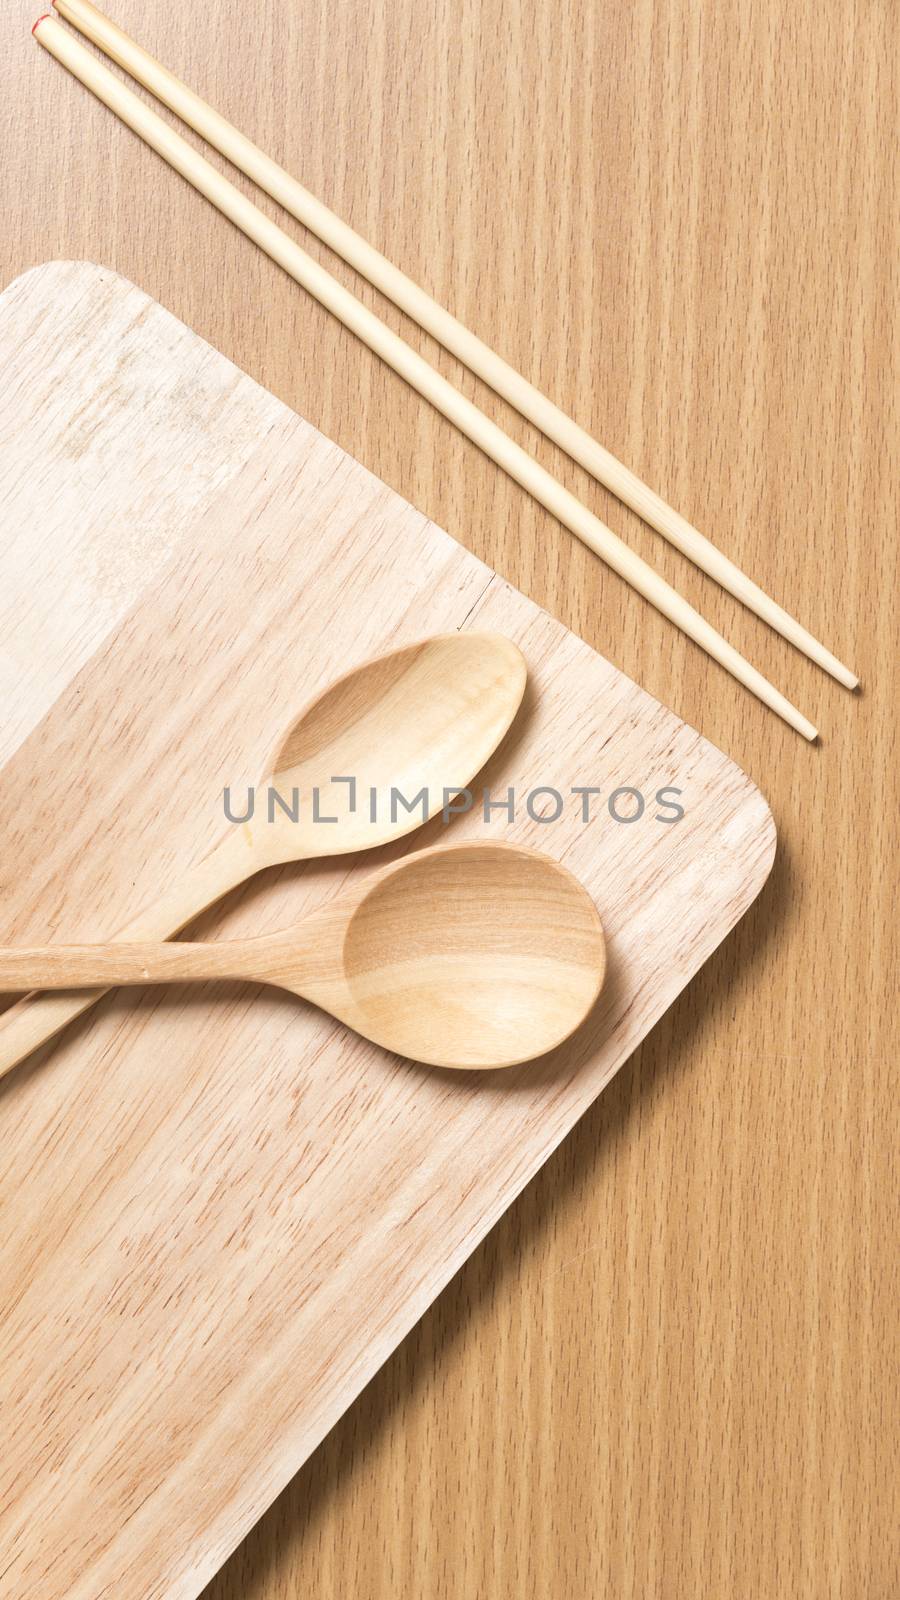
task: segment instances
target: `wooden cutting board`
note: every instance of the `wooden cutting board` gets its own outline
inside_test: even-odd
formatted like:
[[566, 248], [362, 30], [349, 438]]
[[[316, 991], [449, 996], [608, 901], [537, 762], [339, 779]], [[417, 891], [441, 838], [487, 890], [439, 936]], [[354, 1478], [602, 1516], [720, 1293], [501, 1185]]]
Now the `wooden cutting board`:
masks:
[[[143, 904], [223, 833], [222, 787], [253, 781], [285, 720], [339, 672], [402, 641], [462, 627], [504, 632], [527, 656], [531, 683], [521, 717], [482, 779], [496, 799], [515, 787], [517, 818], [460, 816], [450, 836], [501, 833], [562, 858], [595, 895], [609, 937], [610, 975], [595, 1017], [568, 1046], [532, 1066], [476, 1077], [426, 1070], [383, 1053], [287, 995], [237, 986], [117, 993], [0, 1084], [0, 1567], [3, 1594], [20, 1600], [193, 1598], [760, 891], [774, 857], [774, 824], [762, 796], [733, 763], [134, 287], [91, 264], [54, 263], [25, 274], [0, 299], [0, 681], [4, 714], [0, 734], [0, 937], [9, 942], [98, 938]], [[344, 858], [270, 873], [208, 914], [198, 929], [211, 936], [263, 931], [297, 919], [388, 852], [349, 865]], [[639, 821], [615, 822], [606, 798], [622, 787], [639, 790], [647, 805]], [[659, 822], [658, 789], [681, 789], [682, 820]], [[439, 820], [390, 855], [442, 837]], [[573, 786], [597, 788], [586, 822]]]

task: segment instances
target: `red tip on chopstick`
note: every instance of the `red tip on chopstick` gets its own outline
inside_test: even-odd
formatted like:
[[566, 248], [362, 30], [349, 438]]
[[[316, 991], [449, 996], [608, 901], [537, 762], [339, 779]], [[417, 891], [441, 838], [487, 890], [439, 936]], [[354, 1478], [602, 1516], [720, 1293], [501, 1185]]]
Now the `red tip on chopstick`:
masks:
[[52, 20], [52, 16], [51, 13], [45, 13], [37, 19], [31, 31], [33, 36], [42, 21], [46, 20]]

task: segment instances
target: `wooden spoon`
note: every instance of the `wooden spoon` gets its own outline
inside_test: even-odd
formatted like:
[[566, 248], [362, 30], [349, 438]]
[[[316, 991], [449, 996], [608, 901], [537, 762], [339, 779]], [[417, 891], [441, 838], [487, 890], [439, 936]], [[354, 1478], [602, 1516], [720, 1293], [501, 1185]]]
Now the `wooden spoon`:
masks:
[[[436, 636], [367, 662], [331, 684], [286, 730], [266, 771], [252, 821], [231, 827], [219, 846], [177, 880], [167, 894], [115, 933], [116, 939], [136, 942], [169, 938], [229, 890], [267, 866], [378, 847], [407, 834], [442, 809], [449, 791], [463, 789], [495, 750], [512, 723], [524, 693], [527, 666], [515, 644], [500, 635], [463, 633]], [[27, 996], [0, 1017], [0, 1076], [97, 1001], [103, 990], [88, 993]], [[391, 794], [394, 789], [409, 803], [419, 801], [410, 811]], [[291, 821], [295, 791], [300, 805], [299, 821]], [[268, 786], [280, 797], [269, 804]]]
[[427, 850], [377, 871], [295, 926], [275, 934], [232, 942], [103, 945], [0, 950], [0, 990], [36, 987], [155, 983], [216, 978], [252, 980], [282, 987], [310, 1001], [384, 1048], [430, 1065], [475, 1069], [503, 1067], [543, 1054], [565, 1040], [588, 1014], [600, 990], [605, 970], [605, 945], [598, 913], [586, 891], [563, 866], [535, 852], [503, 843], [481, 841]]

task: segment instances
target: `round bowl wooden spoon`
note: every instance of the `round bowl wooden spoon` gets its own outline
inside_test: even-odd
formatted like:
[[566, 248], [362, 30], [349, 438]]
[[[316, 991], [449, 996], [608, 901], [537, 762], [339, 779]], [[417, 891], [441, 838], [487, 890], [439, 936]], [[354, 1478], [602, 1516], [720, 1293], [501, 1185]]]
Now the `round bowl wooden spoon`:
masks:
[[[518, 648], [503, 636], [465, 632], [436, 636], [364, 663], [329, 685], [283, 733], [263, 778], [252, 821], [231, 827], [219, 845], [173, 883], [168, 892], [124, 926], [110, 931], [117, 940], [142, 941], [170, 938], [226, 892], [265, 867], [380, 846], [405, 835], [442, 810], [449, 790], [465, 788], [501, 742], [519, 709], [526, 682], [526, 665]], [[100, 999], [102, 992], [27, 996], [0, 1016], [0, 1076]], [[300, 819], [291, 820], [296, 792]], [[397, 790], [411, 810], [392, 797]], [[269, 787], [279, 797], [269, 804]]]
[[470, 1069], [504, 1067], [544, 1054], [565, 1040], [587, 1016], [603, 984], [606, 947], [597, 910], [583, 886], [561, 865], [536, 852], [502, 843], [482, 841], [430, 849], [375, 872], [293, 927], [271, 935], [233, 942], [105, 945], [0, 950], [0, 988], [158, 983], [216, 978], [243, 979], [275, 985], [304, 997], [382, 1047], [428, 1065]]

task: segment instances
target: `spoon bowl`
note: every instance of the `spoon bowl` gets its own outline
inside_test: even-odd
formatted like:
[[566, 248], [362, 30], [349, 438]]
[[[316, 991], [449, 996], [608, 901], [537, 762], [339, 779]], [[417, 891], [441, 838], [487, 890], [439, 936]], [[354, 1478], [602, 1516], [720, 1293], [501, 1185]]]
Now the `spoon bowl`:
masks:
[[601, 988], [605, 967], [604, 939], [597, 911], [583, 887], [559, 864], [539, 854], [490, 841], [425, 852], [404, 861], [367, 891], [347, 924], [342, 953], [343, 973], [356, 1030], [400, 1054], [429, 1064], [474, 1069], [511, 1065], [548, 1052], [565, 1039], [589, 1012]]
[[271, 765], [270, 786], [280, 798], [252, 828], [247, 842], [272, 864], [377, 847], [409, 833], [440, 812], [486, 763], [508, 730], [522, 700], [528, 671], [519, 649], [503, 635], [462, 633], [435, 636], [362, 664], [329, 685], [281, 739]]

